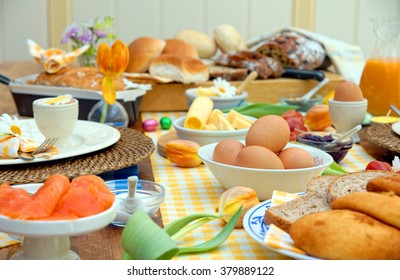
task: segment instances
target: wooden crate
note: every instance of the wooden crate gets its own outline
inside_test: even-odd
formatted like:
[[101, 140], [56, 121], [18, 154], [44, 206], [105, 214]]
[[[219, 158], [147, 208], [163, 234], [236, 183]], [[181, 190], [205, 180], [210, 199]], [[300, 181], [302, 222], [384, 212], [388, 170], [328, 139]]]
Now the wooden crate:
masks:
[[[280, 79], [257, 80], [251, 83], [246, 89], [249, 95], [247, 99], [248, 102], [252, 102], [279, 103], [280, 98], [284, 96], [291, 95], [292, 97], [301, 96], [315, 86], [319, 82], [314, 80], [305, 80], [286, 78], [278, 78]], [[161, 84], [153, 85], [152, 90], [148, 91], [142, 100], [140, 110], [144, 112], [155, 111], [184, 111], [188, 109], [188, 100], [185, 94], [185, 89], [200, 86], [208, 86], [213, 85], [211, 81], [198, 85], [189, 84], [187, 85], [179, 83]], [[342, 76], [330, 73], [324, 73], [329, 80], [329, 81], [318, 93], [324, 96], [336, 88], [337, 84], [344, 80]], [[238, 86], [241, 82], [232, 82], [233, 85]]]

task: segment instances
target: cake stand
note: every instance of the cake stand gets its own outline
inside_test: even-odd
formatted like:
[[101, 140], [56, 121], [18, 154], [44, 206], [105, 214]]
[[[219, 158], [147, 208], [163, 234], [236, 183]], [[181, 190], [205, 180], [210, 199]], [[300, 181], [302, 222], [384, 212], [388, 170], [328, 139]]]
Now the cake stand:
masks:
[[[111, 223], [116, 215], [116, 202], [110, 208], [98, 214], [74, 220], [34, 221], [11, 219], [0, 214], [0, 231], [19, 236], [22, 238], [21, 250], [15, 253], [11, 258], [17, 260], [54, 260], [58, 259], [65, 260], [77, 260], [81, 258], [70, 249], [70, 236], [81, 235], [95, 231], [105, 227]], [[16, 185], [13, 187], [20, 187], [26, 189], [29, 193], [34, 193], [43, 184], [27, 184], [23, 185]]]

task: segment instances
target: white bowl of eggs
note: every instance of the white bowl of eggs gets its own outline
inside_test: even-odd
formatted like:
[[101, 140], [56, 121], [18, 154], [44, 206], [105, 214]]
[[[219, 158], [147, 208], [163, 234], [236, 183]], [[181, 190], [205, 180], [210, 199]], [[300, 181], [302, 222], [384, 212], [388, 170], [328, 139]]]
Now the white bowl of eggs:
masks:
[[198, 154], [203, 162], [223, 187], [227, 189], [237, 186], [246, 186], [255, 190], [260, 200], [270, 199], [274, 190], [292, 193], [304, 191], [306, 185], [311, 178], [321, 175], [325, 169], [332, 164], [333, 158], [327, 153], [317, 148], [289, 142], [290, 131], [285, 120], [278, 116], [270, 115], [261, 118], [254, 122], [247, 134], [245, 140], [240, 141], [233, 139], [229, 139], [203, 146], [199, 149]]

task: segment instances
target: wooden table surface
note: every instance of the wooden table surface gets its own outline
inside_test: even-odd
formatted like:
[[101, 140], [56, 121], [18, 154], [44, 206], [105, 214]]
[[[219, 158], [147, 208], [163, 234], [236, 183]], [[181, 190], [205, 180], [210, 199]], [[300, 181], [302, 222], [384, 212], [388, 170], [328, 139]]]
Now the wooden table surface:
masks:
[[[120, 240], [122, 228], [110, 225], [101, 230], [88, 234], [71, 238], [71, 249], [77, 253], [83, 260], [111, 260], [120, 259], [122, 250]], [[40, 69], [35, 62], [7, 62], [5, 63], [0, 63], [0, 73], [12, 78], [16, 78], [21, 76], [35, 73]], [[12, 114], [17, 112], [11, 94], [6, 86], [0, 84], [0, 113], [7, 113]], [[360, 132], [361, 144], [369, 154], [378, 159], [389, 161], [392, 155], [378, 146], [367, 142]], [[152, 171], [150, 158], [138, 164], [139, 178], [147, 180], [154, 181], [154, 177]], [[13, 254], [20, 249], [20, 244], [6, 247], [0, 249], [0, 260], [10, 259]], [[141, 118], [130, 128], [142, 131], [141, 122]], [[162, 228], [162, 216], [160, 212], [153, 218]]]

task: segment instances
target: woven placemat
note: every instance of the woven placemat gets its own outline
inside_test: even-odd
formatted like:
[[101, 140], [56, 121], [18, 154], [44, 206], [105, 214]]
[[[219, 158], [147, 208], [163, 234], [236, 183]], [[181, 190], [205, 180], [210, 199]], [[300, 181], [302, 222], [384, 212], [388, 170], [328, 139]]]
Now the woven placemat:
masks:
[[393, 131], [390, 124], [382, 124], [372, 123], [371, 126], [367, 128], [366, 133], [365, 135], [367, 140], [372, 143], [384, 148], [392, 152], [396, 153], [400, 153], [400, 137], [395, 133]]
[[121, 136], [117, 143], [105, 149], [92, 153], [76, 157], [44, 163], [21, 165], [16, 165], [0, 167], [0, 181], [6, 181], [12, 184], [38, 183], [43, 182], [51, 175], [57, 173], [66, 175], [71, 179], [78, 176], [83, 175], [93, 174], [97, 175], [106, 172], [113, 171], [135, 165], [148, 158], [156, 148], [152, 139], [140, 132], [129, 128], [117, 128], [121, 134]]

